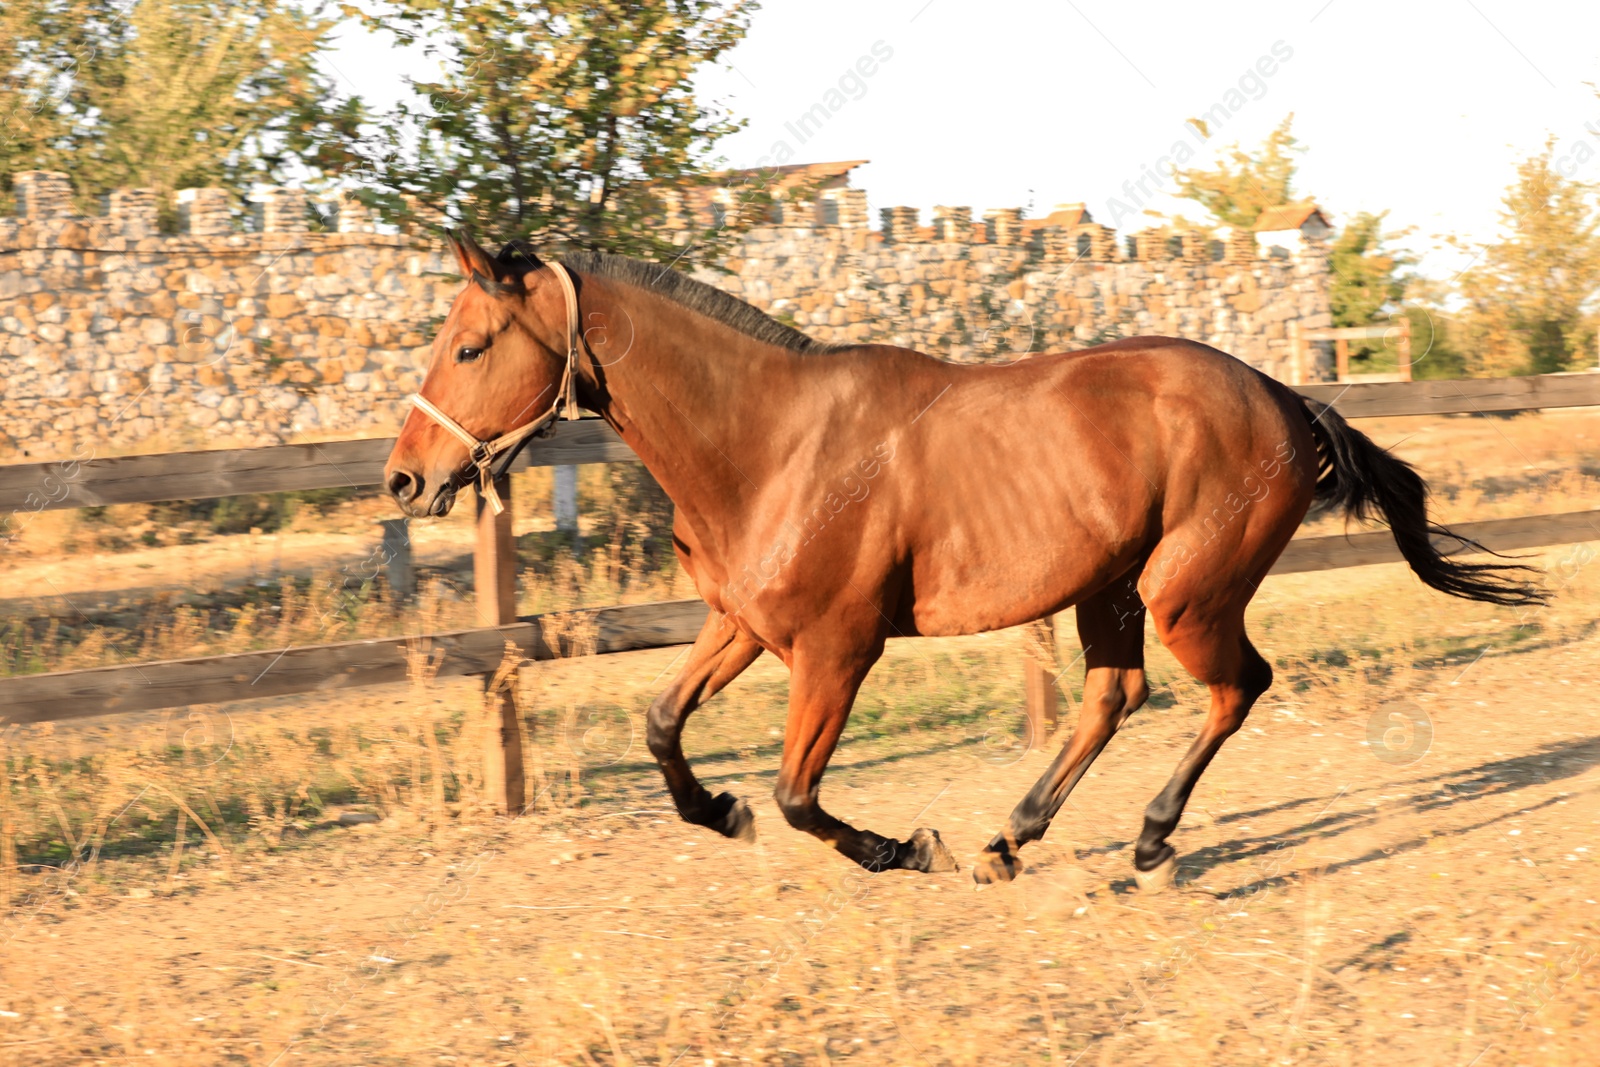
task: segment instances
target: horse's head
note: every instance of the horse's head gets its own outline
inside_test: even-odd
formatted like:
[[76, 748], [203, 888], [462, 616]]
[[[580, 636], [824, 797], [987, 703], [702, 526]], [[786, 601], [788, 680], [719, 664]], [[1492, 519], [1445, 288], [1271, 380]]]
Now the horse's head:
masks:
[[468, 235], [449, 234], [449, 241], [466, 283], [433, 341], [430, 363], [419, 393], [429, 411], [414, 407], [407, 415], [385, 468], [384, 483], [406, 514], [443, 516], [449, 512], [458, 489], [477, 480], [483, 449], [476, 457], [464, 437], [487, 443], [537, 423], [546, 414], [553, 416], [562, 393], [571, 325], [561, 280], [532, 253], [512, 244], [493, 258]]

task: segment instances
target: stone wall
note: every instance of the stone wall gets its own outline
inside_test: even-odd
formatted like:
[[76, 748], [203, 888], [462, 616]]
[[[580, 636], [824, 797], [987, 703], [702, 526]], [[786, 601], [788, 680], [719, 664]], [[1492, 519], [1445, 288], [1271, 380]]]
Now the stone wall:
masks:
[[[155, 197], [141, 189], [114, 192], [99, 217], [74, 217], [64, 176], [31, 171], [14, 176], [20, 215], [0, 222], [0, 461], [270, 444], [392, 434], [424, 368], [433, 324], [442, 319], [461, 284], [443, 250], [404, 235], [379, 233], [355, 202], [328, 203], [316, 217], [300, 190], [269, 191], [244, 231], [219, 190], [183, 190], [177, 195], [181, 234], [157, 233]], [[1186, 235], [1139, 235], [1126, 243], [1093, 223], [1057, 227], [1026, 220], [1014, 209], [990, 212], [978, 223], [965, 208], [938, 208], [931, 228], [920, 228], [913, 208], [885, 209], [882, 230], [868, 229], [864, 190], [834, 189], [816, 203], [781, 205], [771, 224], [750, 231], [724, 273], [701, 276], [825, 340], [895, 342], [960, 360], [1008, 358], [1142, 333], [1176, 334], [1212, 343], [1279, 377], [1285, 376], [1291, 325], [1328, 326], [1326, 248], [1319, 240], [1262, 252], [1246, 234], [1223, 245]]]
[[[884, 225], [891, 237], [866, 229], [777, 227], [754, 229], [726, 265], [734, 275], [699, 275], [825, 341], [896, 343], [959, 361], [1016, 358], [1031, 352], [1063, 351], [1122, 337], [1154, 334], [1180, 336], [1209, 343], [1284, 381], [1291, 375], [1292, 323], [1308, 330], [1330, 326], [1326, 245], [1302, 240], [1295, 249], [1273, 248], [1246, 256], [1237, 240], [1217, 250], [1169, 235], [1134, 235], [1135, 259], [1108, 232], [1057, 235], [1042, 227], [1016, 243], [941, 240], [889, 214], [907, 209], [885, 209]], [[1320, 349], [1307, 369], [1311, 378], [1326, 376], [1330, 364]], [[949, 216], [936, 216], [937, 230], [973, 233], [974, 226], [953, 226]]]
[[226, 201], [212, 190], [186, 190], [178, 195], [184, 234], [157, 234], [154, 199], [130, 193], [113, 195], [104, 217], [72, 217], [65, 187], [54, 175], [18, 175], [20, 219], [0, 219], [0, 452], [10, 459], [256, 445], [391, 433], [426, 355], [429, 323], [443, 317], [460, 283], [438, 250], [422, 249], [409, 237], [374, 233], [356, 205], [343, 205], [334, 232], [310, 232], [304, 196], [288, 191], [261, 204], [260, 232], [234, 232]]

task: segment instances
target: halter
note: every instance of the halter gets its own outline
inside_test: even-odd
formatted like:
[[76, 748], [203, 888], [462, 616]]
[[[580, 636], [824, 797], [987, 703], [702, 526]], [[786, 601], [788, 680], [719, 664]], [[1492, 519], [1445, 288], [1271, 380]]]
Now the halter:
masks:
[[[551, 262], [547, 264], [561, 284], [565, 300], [568, 328], [568, 340], [565, 366], [557, 396], [549, 409], [533, 421], [491, 440], [477, 438], [420, 393], [412, 394], [411, 399], [416, 408], [433, 419], [467, 447], [471, 461], [477, 471], [479, 491], [496, 516], [504, 512], [504, 505], [494, 487], [495, 479], [505, 474], [516, 455], [531, 437], [545, 436], [548, 428], [553, 435], [553, 427], [565, 408], [565, 417], [570, 421], [579, 417], [575, 389], [577, 357], [581, 334], [576, 290], [570, 275], [561, 263]], [[505, 458], [496, 466], [496, 457], [502, 454]]]

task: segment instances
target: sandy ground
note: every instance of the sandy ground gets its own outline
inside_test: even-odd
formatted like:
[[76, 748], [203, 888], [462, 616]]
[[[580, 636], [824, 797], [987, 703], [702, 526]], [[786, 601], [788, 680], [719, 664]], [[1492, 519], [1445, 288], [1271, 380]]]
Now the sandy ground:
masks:
[[[741, 720], [735, 690], [690, 733], [690, 754], [709, 786], [746, 795], [758, 809], [758, 843], [737, 845], [678, 822], [631, 731], [584, 771], [588, 800], [563, 812], [432, 834], [400, 817], [353, 828], [315, 828], [282, 852], [200, 860], [170, 879], [133, 866], [56, 879], [4, 928], [0, 1063], [625, 1063], [808, 1062], [983, 1063], [1579, 1063], [1592, 1049], [1600, 975], [1600, 722], [1592, 708], [1600, 657], [1575, 640], [1425, 671], [1408, 691], [1433, 731], [1426, 744], [1373, 745], [1372, 706], [1343, 707], [1274, 690], [1209, 771], [1175, 839], [1183, 861], [1177, 888], [1153, 897], [1133, 891], [1130, 854], [1145, 802], [1158, 790], [1200, 721], [1192, 703], [1140, 712], [1081, 785], [1015, 884], [975, 889], [965, 868], [1045, 764], [968, 729], [844, 742], [825, 783], [824, 800], [842, 818], [901, 836], [918, 824], [938, 827], [965, 869], [952, 875], [864, 875], [784, 823], [769, 799], [776, 762], [775, 719]], [[631, 675], [659, 674], [674, 654], [667, 649], [613, 659]], [[739, 685], [781, 680], [781, 667], [762, 661]], [[1394, 568], [1346, 572], [1381, 592]], [[395, 693], [370, 689], [360, 698], [380, 706]]]

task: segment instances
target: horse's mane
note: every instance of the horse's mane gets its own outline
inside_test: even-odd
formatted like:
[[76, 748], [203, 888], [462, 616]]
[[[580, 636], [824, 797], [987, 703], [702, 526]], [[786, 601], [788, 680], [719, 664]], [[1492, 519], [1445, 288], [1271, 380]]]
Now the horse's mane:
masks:
[[[755, 307], [722, 290], [661, 265], [614, 254], [590, 251], [581, 251], [562, 256], [562, 263], [576, 271], [600, 276], [658, 294], [688, 309], [718, 321], [751, 338], [804, 354], [816, 354], [836, 351], [847, 346], [826, 344], [774, 319]], [[502, 255], [515, 254], [509, 245]]]

